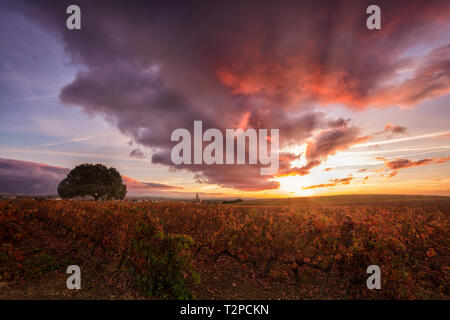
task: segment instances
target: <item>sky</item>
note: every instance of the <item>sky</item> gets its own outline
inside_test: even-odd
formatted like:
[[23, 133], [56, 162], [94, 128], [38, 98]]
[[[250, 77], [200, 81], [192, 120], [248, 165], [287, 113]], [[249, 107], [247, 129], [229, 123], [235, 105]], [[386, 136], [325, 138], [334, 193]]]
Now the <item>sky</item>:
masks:
[[[70, 169], [81, 163], [101, 163], [118, 169], [127, 185], [129, 195], [192, 197], [199, 191], [201, 197], [284, 197], [354, 193], [450, 194], [450, 3], [446, 1], [170, 1], [163, 2], [75, 1], [81, 9], [81, 30], [68, 30], [66, 9], [73, 1], [0, 1], [0, 189], [1, 193], [51, 194]], [[174, 143], [170, 138], [174, 129], [185, 128], [192, 132], [194, 120], [201, 120], [204, 128], [279, 129], [279, 171], [272, 175], [260, 175], [260, 165], [174, 164], [170, 157]], [[369, 30], [366, 26], [366, 7], [375, 3], [381, 8], [381, 30]]]

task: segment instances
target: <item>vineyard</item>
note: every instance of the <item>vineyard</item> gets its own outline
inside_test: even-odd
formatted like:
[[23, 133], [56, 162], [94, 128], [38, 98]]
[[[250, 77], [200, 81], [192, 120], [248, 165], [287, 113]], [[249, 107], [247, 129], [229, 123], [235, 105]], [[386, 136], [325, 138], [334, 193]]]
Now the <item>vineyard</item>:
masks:
[[[340, 206], [312, 204], [303, 206], [198, 204], [175, 202], [78, 201], [26, 200], [14, 201], [0, 200], [0, 281], [15, 289], [50, 274], [64, 274], [68, 265], [76, 264], [91, 275], [102, 274], [102, 283], [108, 289], [114, 287], [133, 292], [132, 298], [179, 299], [247, 298], [328, 299], [448, 299], [450, 295], [450, 241], [449, 237], [450, 215], [448, 202], [437, 204], [432, 201], [399, 204]], [[382, 290], [368, 290], [366, 285], [368, 265], [378, 265], [381, 270]], [[60, 286], [64, 290], [65, 282], [55, 284]]]

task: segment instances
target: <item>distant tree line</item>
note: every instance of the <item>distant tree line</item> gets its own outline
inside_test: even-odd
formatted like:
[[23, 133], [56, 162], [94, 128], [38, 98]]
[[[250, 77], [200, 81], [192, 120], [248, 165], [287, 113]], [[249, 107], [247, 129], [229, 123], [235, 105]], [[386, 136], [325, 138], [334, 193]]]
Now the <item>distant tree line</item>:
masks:
[[242, 199], [237, 199], [235, 200], [230, 200], [226, 201], [228, 200], [224, 200], [223, 199], [222, 204], [228, 204], [239, 203], [243, 201]]

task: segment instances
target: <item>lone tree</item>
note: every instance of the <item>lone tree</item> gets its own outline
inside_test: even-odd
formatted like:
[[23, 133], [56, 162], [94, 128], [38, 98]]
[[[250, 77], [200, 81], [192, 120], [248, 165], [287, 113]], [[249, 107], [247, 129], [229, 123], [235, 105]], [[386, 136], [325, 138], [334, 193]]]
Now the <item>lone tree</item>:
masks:
[[60, 182], [57, 190], [59, 195], [63, 198], [69, 198], [79, 196], [91, 196], [96, 200], [100, 199], [100, 198], [108, 200], [113, 199], [123, 199], [127, 193], [126, 185], [122, 183], [122, 178], [118, 171], [114, 168], [108, 168], [101, 164], [86, 164], [88, 163], [79, 165], [70, 171], [65, 179]]

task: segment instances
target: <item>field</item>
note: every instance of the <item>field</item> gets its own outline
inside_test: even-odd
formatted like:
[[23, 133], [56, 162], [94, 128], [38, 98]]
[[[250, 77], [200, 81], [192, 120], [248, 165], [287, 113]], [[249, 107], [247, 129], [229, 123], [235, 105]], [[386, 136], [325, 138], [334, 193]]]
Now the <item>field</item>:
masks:
[[[448, 299], [450, 295], [450, 245], [449, 241], [450, 213], [450, 197], [363, 195], [311, 198], [253, 200], [236, 204], [214, 205], [174, 202], [80, 201], [26, 200], [0, 200], [0, 299], [216, 299]], [[66, 267], [73, 264], [80, 266], [82, 273], [82, 290], [68, 290], [66, 286]], [[368, 265], [378, 265], [381, 270], [381, 290], [368, 290], [366, 284]]]

